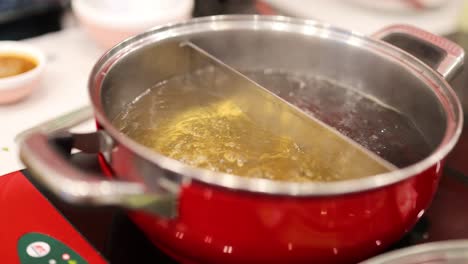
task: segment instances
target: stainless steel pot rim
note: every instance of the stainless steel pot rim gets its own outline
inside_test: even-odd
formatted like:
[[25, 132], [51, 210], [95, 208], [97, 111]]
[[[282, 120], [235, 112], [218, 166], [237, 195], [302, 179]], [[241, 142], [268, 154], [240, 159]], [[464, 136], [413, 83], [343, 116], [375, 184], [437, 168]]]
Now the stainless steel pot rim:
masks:
[[439, 242], [434, 242], [417, 245], [402, 249], [389, 252], [370, 259], [360, 263], [361, 264], [380, 264], [393, 263], [412, 264], [425, 263], [433, 261], [463, 260], [468, 260], [468, 240], [464, 239], [459, 240], [451, 240]]
[[[203, 17], [176, 24], [171, 24], [155, 28], [126, 40], [117, 45], [101, 57], [95, 65], [90, 76], [88, 85], [91, 102], [95, 112], [96, 119], [110, 136], [133, 152], [165, 169], [183, 175], [187, 181], [193, 180], [226, 188], [275, 195], [304, 196], [320, 196], [346, 194], [375, 189], [396, 183], [410, 178], [434, 166], [438, 173], [441, 168], [441, 161], [455, 145], [461, 133], [463, 121], [462, 107], [455, 93], [448, 84], [439, 74], [416, 58], [388, 44], [357, 33], [332, 26], [326, 23], [308, 20], [278, 16], [240, 15], [223, 15], [221, 16]], [[158, 153], [134, 141], [118, 131], [106, 116], [100, 98], [100, 87], [102, 79], [118, 59], [134, 50], [147, 44], [197, 31], [237, 29], [239, 25], [252, 30], [260, 29], [286, 31], [299, 30], [304, 34], [311, 34], [323, 37], [332, 37], [339, 38], [349, 44], [367, 48], [371, 52], [379, 52], [398, 62], [403, 67], [410, 71], [432, 88], [439, 90], [436, 94], [444, 108], [447, 118], [447, 127], [443, 140], [433, 153], [424, 159], [412, 165], [392, 172], [356, 179], [332, 182], [312, 182], [308, 183], [286, 182], [281, 182], [264, 179], [246, 178], [192, 167]]]

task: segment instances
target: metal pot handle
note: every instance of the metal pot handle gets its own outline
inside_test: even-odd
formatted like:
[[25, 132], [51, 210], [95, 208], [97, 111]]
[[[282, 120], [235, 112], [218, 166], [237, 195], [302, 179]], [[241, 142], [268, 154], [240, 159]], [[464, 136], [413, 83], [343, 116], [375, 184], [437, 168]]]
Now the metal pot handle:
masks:
[[177, 194], [160, 194], [147, 191], [143, 184], [135, 182], [128, 182], [108, 179], [103, 176], [81, 171], [64, 158], [62, 154], [69, 155], [72, 148], [76, 148], [89, 153], [96, 153], [108, 149], [112, 144], [112, 140], [103, 130], [87, 134], [75, 134], [64, 131], [65, 129], [81, 123], [86, 120], [92, 118], [92, 111], [90, 107], [86, 107], [46, 122], [20, 134], [17, 138], [20, 149], [20, 158], [30, 171], [34, 178], [63, 200], [75, 204], [95, 206], [118, 206], [130, 209], [144, 210], [164, 217], [171, 218], [176, 216], [177, 208]]
[[406, 25], [392, 25], [381, 30], [373, 34], [372, 37], [381, 40], [398, 47], [416, 57], [435, 70], [447, 80], [451, 80], [459, 71], [464, 62], [464, 51], [460, 46], [449, 40], [412, 26]]

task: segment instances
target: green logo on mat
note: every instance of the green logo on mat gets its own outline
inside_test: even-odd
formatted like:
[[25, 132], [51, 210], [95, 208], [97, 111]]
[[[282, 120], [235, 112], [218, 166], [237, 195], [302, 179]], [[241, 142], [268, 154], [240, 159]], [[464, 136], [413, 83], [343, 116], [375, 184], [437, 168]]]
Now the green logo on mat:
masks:
[[23, 235], [18, 242], [18, 254], [20, 258], [21, 264], [89, 264], [83, 258], [63, 243], [49, 236], [38, 233], [28, 233]]

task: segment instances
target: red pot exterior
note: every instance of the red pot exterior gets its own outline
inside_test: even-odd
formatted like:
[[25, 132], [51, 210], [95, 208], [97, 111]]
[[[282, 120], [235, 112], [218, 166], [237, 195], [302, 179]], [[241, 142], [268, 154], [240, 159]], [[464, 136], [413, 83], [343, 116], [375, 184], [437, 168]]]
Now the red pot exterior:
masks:
[[131, 218], [156, 245], [184, 263], [355, 263], [380, 252], [398, 240], [416, 223], [430, 203], [437, 188], [441, 173], [441, 161], [424, 172], [399, 183], [379, 189], [346, 195], [302, 198], [270, 196], [230, 190], [193, 182], [181, 191], [178, 219], [166, 220], [141, 212], [129, 212]]
[[[381, 252], [399, 240], [406, 232], [410, 230], [428, 207], [438, 187], [444, 161], [443, 159], [421, 173], [394, 184], [376, 189], [344, 195], [338, 195], [306, 197], [276, 196], [238, 191], [209, 185], [194, 181], [181, 189], [177, 218], [169, 220], [140, 211], [129, 211], [129, 216], [155, 245], [182, 263], [186, 264], [217, 263], [291, 263], [356, 263]], [[117, 144], [112, 153], [111, 164], [106, 163], [104, 156], [100, 160], [105, 174], [122, 175], [117, 177], [124, 180], [143, 181], [140, 163], [141, 159], [122, 144]], [[154, 170], [155, 176], [161, 171]]]
[[[269, 195], [224, 188], [195, 181], [183, 186], [179, 194], [178, 217], [170, 220], [140, 211], [129, 211], [130, 217], [156, 245], [183, 263], [257, 263], [355, 263], [382, 251], [400, 239], [417, 221], [428, 207], [437, 189], [444, 160], [439, 160], [424, 171], [391, 185], [350, 194], [305, 197]], [[156, 164], [162, 164], [140, 154], [146, 152], [130, 150], [109, 121], [98, 120], [106, 115], [101, 102], [115, 100], [120, 105], [126, 100], [119, 100], [129, 94], [118, 91], [108, 98], [102, 99], [103, 79], [109, 77], [111, 67], [130, 50], [137, 50], [159, 36], [161, 28], [126, 41], [112, 50], [97, 63], [90, 79], [90, 93], [96, 115], [98, 129], [106, 129], [113, 142], [112, 149], [105, 150], [108, 164], [102, 162], [116, 177], [125, 181], [142, 183], [150, 191], [172, 191], [158, 188], [155, 178], [163, 177], [178, 185], [181, 175], [170, 169], [163, 169]], [[441, 76], [423, 67], [411, 57], [407, 57], [399, 50], [393, 50], [383, 45], [370, 45], [370, 41], [348, 31], [345, 40], [341, 39], [342, 31], [320, 23], [312, 31], [337, 33], [337, 42], [353, 40], [352, 35], [366, 48], [365, 52], [376, 52], [398, 64], [397, 75], [402, 71], [409, 71], [415, 75], [438, 96], [439, 106], [444, 109], [447, 119], [445, 135], [441, 142], [444, 147], [435, 151], [444, 155], [448, 151], [446, 146], [452, 144], [462, 123], [461, 107], [453, 91], [441, 80]], [[245, 17], [235, 17], [204, 18], [176, 26], [170, 30], [175, 40], [187, 36], [199, 30], [213, 31], [213, 21], [225, 22], [219, 28], [229, 25], [234, 26], [240, 20], [239, 29], [244, 29]], [[283, 23], [287, 25], [310, 25], [304, 21], [284, 22], [284, 18], [264, 18], [254, 17], [251, 27], [256, 30], [262, 30], [261, 24], [268, 31]], [[461, 61], [464, 53], [453, 44], [444, 42], [446, 50]], [[442, 41], [427, 33], [413, 29], [424, 42]], [[323, 75], [332, 78], [337, 68], [333, 67], [333, 74]], [[454, 61], [452, 66], [459, 67], [461, 63]], [[127, 85], [112, 89], [128, 89]], [[319, 57], [316, 62], [325, 62]], [[407, 26], [399, 26], [401, 31]], [[305, 60], [297, 65], [306, 64]], [[384, 62], [380, 60], [376, 67]], [[432, 158], [441, 157], [432, 154]], [[422, 167], [426, 168], [428, 160]]]

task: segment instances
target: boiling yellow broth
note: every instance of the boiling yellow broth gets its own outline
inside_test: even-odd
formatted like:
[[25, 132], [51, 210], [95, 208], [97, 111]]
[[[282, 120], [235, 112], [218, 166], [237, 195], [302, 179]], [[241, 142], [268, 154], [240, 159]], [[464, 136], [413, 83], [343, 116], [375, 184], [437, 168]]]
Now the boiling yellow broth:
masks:
[[309, 150], [303, 150], [290, 138], [279, 136], [258, 126], [231, 101], [214, 96], [188, 82], [172, 80], [147, 92], [132, 104], [129, 109], [115, 118], [114, 123], [123, 133], [140, 143], [158, 152], [192, 166], [248, 177], [264, 178], [276, 180], [301, 181], [327, 181], [340, 180], [339, 175], [335, 175], [332, 170], [317, 162], [319, 153]]

